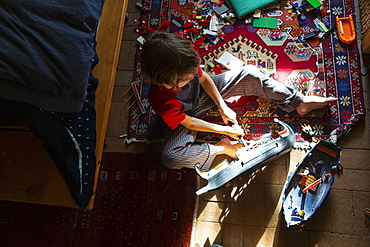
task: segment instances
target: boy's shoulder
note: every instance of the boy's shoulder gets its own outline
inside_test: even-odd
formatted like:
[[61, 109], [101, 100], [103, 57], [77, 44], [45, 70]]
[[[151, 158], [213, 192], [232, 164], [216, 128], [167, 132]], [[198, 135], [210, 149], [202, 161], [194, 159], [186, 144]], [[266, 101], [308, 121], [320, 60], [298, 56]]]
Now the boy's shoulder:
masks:
[[179, 89], [175, 90], [171, 90], [166, 88], [162, 86], [162, 87], [158, 85], [152, 84], [150, 88], [149, 95], [154, 95], [154, 94], [158, 95], [162, 95], [164, 94], [169, 96], [173, 96], [173, 97], [180, 91]]
[[152, 84], [150, 89], [149, 92], [149, 102], [152, 106], [155, 105], [157, 105], [156, 106], [165, 104], [166, 102], [173, 101], [178, 101], [177, 97], [176, 99], [176, 94], [181, 90], [170, 90], [163, 87], [159, 87], [158, 85], [154, 85]]

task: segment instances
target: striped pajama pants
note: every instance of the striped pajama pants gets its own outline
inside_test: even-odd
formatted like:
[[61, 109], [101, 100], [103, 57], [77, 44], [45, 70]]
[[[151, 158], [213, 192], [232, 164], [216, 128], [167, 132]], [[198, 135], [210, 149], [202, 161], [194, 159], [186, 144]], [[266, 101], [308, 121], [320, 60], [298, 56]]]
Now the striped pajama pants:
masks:
[[[299, 92], [294, 89], [274, 80], [268, 76], [261, 70], [254, 66], [247, 65], [239, 69], [231, 70], [221, 74], [212, 77], [223, 99], [227, 99], [233, 96], [259, 96], [277, 104], [278, 107], [288, 112], [295, 110], [302, 101], [303, 97]], [[176, 129], [172, 130], [167, 128], [164, 140], [164, 145], [161, 156], [163, 164], [172, 169], [193, 168], [198, 163], [204, 169], [208, 169], [211, 165], [216, 155], [217, 150], [215, 145], [207, 143], [195, 143], [197, 131], [191, 130], [179, 125]], [[195, 108], [185, 113], [191, 116], [201, 118], [204, 116], [206, 111], [216, 105], [213, 101], [203, 89], [202, 91], [199, 104]]]

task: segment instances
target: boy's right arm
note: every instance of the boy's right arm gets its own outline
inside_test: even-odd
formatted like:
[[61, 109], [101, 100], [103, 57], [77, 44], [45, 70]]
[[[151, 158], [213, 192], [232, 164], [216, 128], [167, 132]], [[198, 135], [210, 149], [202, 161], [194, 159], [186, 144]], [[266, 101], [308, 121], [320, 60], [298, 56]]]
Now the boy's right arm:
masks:
[[190, 116], [186, 115], [186, 117], [181, 123], [183, 126], [189, 129], [197, 131], [208, 132], [222, 134], [230, 136], [235, 139], [238, 139], [239, 136], [243, 134], [243, 131], [239, 125], [227, 126], [215, 124], [206, 121]]

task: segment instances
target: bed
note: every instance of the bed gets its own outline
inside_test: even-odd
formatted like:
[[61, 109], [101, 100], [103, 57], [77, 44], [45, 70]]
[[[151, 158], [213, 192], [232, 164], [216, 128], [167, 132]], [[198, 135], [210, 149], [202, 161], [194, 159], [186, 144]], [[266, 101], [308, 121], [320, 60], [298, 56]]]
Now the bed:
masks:
[[[128, 0], [86, 1], [82, 9], [78, 4], [82, 2], [65, 0], [68, 4], [69, 17], [60, 7], [60, 19], [46, 17], [46, 30], [53, 31], [33, 33], [34, 40], [28, 40], [24, 33], [17, 34], [18, 40], [11, 35], [7, 35], [9, 53], [25, 52], [22, 45], [38, 41], [41, 45], [41, 52], [28, 53], [19, 63], [12, 63], [11, 58], [0, 58], [0, 178], [0, 200], [23, 202], [77, 208], [92, 209], [93, 207], [106, 130], [124, 23]], [[0, 5], [4, 13], [19, 12], [17, 4], [24, 5], [26, 14], [33, 13], [32, 18], [40, 18], [37, 7], [49, 8], [48, 3], [52, 5], [54, 1], [44, 1], [38, 6], [30, 5], [30, 1], [9, 1], [10, 5], [4, 1]], [[71, 40], [71, 48], [63, 50], [61, 35], [66, 34]], [[27, 71], [32, 70], [33, 63], [38, 69], [36, 79], [27, 77]], [[54, 83], [42, 83], [43, 78], [51, 74], [56, 78]], [[16, 19], [5, 23], [11, 32], [17, 23]], [[48, 20], [65, 24], [66, 29], [51, 25]], [[53, 63], [38, 63], [39, 59], [43, 60], [54, 56]], [[27, 81], [16, 86], [8, 82], [14, 80]], [[77, 27], [78, 32], [74, 33], [75, 25], [82, 20], [84, 24]], [[50, 45], [45, 44], [42, 39], [50, 39]], [[71, 84], [63, 84], [63, 80], [74, 82]], [[73, 15], [74, 11], [82, 15]], [[17, 73], [24, 69], [26, 73]], [[55, 83], [61, 84], [54, 88]]]

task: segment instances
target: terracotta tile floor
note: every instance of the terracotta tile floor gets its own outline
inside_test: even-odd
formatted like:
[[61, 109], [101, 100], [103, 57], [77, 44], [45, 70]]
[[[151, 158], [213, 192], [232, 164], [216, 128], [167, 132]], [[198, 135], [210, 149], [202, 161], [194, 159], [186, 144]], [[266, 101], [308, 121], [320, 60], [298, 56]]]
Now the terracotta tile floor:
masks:
[[[281, 211], [281, 196], [284, 183], [289, 170], [301, 160], [306, 152], [295, 150], [269, 165], [263, 170], [258, 172], [248, 185], [247, 178], [234, 182], [231, 186], [199, 196], [199, 200], [194, 225], [192, 247], [207, 247], [213, 244], [218, 244], [225, 247], [276, 246], [286, 247], [333, 246], [357, 246], [361, 247], [370, 246], [370, 217], [365, 215], [365, 209], [370, 207], [370, 116], [368, 113], [364, 120], [358, 123], [338, 144], [343, 150], [342, 161], [344, 168], [344, 175], [337, 178], [328, 196], [313, 218], [308, 221], [303, 231], [287, 229]], [[134, 30], [134, 20], [140, 17], [139, 9], [135, 8], [136, 0], [130, 0], [128, 11], [128, 18], [125, 28], [122, 46], [109, 121], [106, 140], [106, 151], [119, 151], [146, 152], [147, 144], [126, 144], [118, 137], [127, 132], [128, 110], [130, 103], [130, 93], [124, 94], [129, 90], [133, 72], [137, 36]], [[369, 112], [369, 72], [363, 79], [365, 101], [367, 112]], [[370, 57], [363, 55], [363, 68], [370, 63]], [[359, 32], [361, 27], [361, 23], [357, 23]]]

